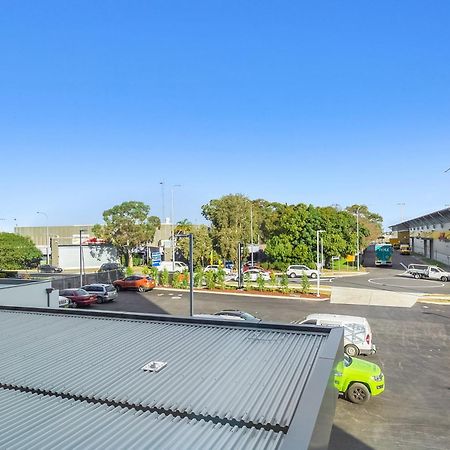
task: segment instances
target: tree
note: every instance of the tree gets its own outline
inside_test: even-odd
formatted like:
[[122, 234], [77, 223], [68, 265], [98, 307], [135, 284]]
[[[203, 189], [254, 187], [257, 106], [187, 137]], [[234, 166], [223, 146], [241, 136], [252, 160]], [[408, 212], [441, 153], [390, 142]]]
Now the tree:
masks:
[[6, 270], [30, 269], [37, 266], [42, 258], [42, 254], [36, 247], [30, 238], [12, 233], [0, 233], [0, 268]]
[[360, 234], [360, 247], [365, 248], [370, 242], [375, 241], [382, 233], [382, 226], [383, 220], [382, 216], [376, 213], [371, 212], [366, 205], [361, 205], [355, 204], [350, 206], [345, 209], [350, 213], [356, 215], [359, 208], [359, 222], [360, 226], [367, 230], [368, 234]]
[[211, 222], [210, 234], [212, 239], [214, 248], [221, 257], [228, 260], [236, 261], [237, 257], [237, 246], [239, 242], [250, 243], [251, 237], [251, 210], [253, 214], [253, 235], [255, 240], [260, 232], [260, 228], [263, 218], [263, 206], [269, 203], [262, 200], [252, 200], [240, 194], [230, 194], [217, 199], [212, 200], [207, 204], [202, 207], [202, 213], [205, 218]]
[[[195, 267], [201, 266], [201, 267], [205, 266], [210, 256], [213, 249], [211, 237], [210, 238], [208, 227], [205, 225], [199, 225], [191, 228], [185, 232], [188, 233], [192, 232], [194, 241], [194, 247], [193, 262]], [[177, 246], [178, 250], [187, 261], [189, 258], [189, 240], [185, 238], [177, 239]]]
[[120, 255], [125, 257], [126, 264], [129, 268], [133, 266], [132, 251], [137, 248], [144, 245], [153, 239], [156, 230], [160, 225], [160, 221], [158, 217], [154, 216], [149, 216], [150, 207], [142, 202], [134, 201], [128, 201], [104, 211], [103, 215], [104, 225], [96, 224], [93, 228], [93, 232], [96, 237], [104, 239], [116, 247]]

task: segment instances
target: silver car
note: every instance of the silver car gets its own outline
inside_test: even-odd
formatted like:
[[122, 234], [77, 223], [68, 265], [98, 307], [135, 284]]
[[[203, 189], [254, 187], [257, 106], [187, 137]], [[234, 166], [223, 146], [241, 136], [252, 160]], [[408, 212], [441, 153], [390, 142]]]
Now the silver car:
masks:
[[114, 300], [118, 297], [118, 293], [115, 287], [111, 284], [103, 284], [97, 283], [99, 284], [93, 284], [82, 286], [82, 289], [86, 290], [90, 294], [97, 295], [97, 303], [109, 302]]
[[318, 272], [317, 270], [311, 269], [308, 267], [304, 265], [291, 265], [287, 268], [286, 272], [287, 276], [291, 278], [302, 277], [304, 273], [308, 277], [313, 279], [317, 278]]

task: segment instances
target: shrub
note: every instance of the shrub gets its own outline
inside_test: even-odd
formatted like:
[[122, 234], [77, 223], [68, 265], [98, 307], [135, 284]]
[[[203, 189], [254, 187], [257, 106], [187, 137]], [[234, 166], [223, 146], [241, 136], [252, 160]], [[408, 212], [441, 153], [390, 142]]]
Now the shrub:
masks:
[[159, 277], [158, 278], [159, 273], [157, 267], [150, 267], [149, 269], [149, 273], [157, 282]]
[[245, 273], [244, 274], [244, 290], [248, 291], [252, 288], [249, 274]]
[[281, 291], [285, 293], [289, 291], [289, 281], [288, 277], [286, 273], [283, 273], [280, 281]]
[[160, 280], [159, 280], [161, 285], [163, 286], [167, 286], [169, 283], [169, 273], [167, 269], [166, 268], [161, 272], [160, 273]]
[[172, 278], [172, 287], [175, 288], [181, 288], [182, 286], [182, 284], [183, 274], [182, 274], [178, 272], [174, 272]]
[[301, 283], [301, 292], [305, 294], [310, 292], [310, 282], [306, 274], [304, 273], [303, 272]]
[[141, 270], [142, 274], [147, 275], [149, 275], [150, 271], [149, 267], [147, 266], [143, 266]]
[[270, 281], [271, 285], [276, 286], [277, 284], [277, 278], [274, 271], [271, 271], [270, 274]]
[[189, 287], [189, 285], [190, 275], [188, 270], [184, 270], [182, 274], [180, 274], [181, 276], [181, 287], [184, 289], [188, 289]]
[[257, 277], [257, 286], [259, 291], [264, 291], [265, 289], [265, 281], [260, 272]]
[[127, 267], [125, 271], [125, 274], [127, 277], [133, 275], [134, 272], [132, 267]]
[[215, 280], [221, 289], [224, 289], [225, 285], [225, 271], [221, 268], [219, 268], [215, 275], [216, 275]]
[[207, 289], [214, 289], [215, 285], [215, 273], [212, 271], [208, 271], [204, 273], [205, 277], [206, 285]]
[[200, 268], [197, 268], [194, 274], [194, 286], [198, 288], [201, 288], [203, 284], [204, 277], [204, 273], [203, 268], [199, 267]]

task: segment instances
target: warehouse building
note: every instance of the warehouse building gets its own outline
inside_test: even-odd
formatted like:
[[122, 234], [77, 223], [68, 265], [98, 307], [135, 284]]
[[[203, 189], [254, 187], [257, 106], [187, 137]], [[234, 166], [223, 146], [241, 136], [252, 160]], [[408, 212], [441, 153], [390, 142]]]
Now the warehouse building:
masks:
[[413, 252], [434, 260], [439, 261], [450, 266], [450, 207], [440, 210], [399, 223], [390, 227], [393, 232], [409, 232], [410, 245]]
[[341, 328], [242, 322], [124, 313], [0, 307], [2, 357], [0, 364], [0, 448], [72, 448], [95, 449], [105, 448], [196, 449], [228, 448], [239, 449], [327, 449], [334, 416], [337, 394], [334, 385], [334, 370], [343, 353], [343, 333]]

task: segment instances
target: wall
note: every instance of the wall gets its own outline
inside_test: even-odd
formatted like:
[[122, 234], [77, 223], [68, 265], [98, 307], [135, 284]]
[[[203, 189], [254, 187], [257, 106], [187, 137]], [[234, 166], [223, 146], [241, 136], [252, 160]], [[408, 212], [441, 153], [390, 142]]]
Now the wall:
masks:
[[[7, 279], [0, 279], [0, 305], [17, 306], [46, 307], [48, 306], [47, 302], [48, 300], [46, 288], [51, 288], [51, 281], [37, 281], [13, 279], [5, 278]], [[50, 307], [59, 308], [59, 291], [55, 290], [49, 294], [50, 298]]]
[[[116, 249], [112, 246], [108, 245], [82, 245], [84, 264], [84, 268], [87, 269], [99, 268], [103, 263], [112, 262], [119, 262]], [[59, 246], [58, 252], [59, 254], [58, 262], [53, 261], [54, 264], [64, 269], [79, 269], [80, 265], [80, 249], [79, 245]]]

